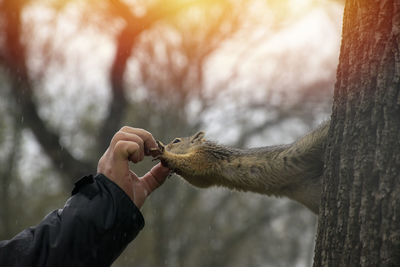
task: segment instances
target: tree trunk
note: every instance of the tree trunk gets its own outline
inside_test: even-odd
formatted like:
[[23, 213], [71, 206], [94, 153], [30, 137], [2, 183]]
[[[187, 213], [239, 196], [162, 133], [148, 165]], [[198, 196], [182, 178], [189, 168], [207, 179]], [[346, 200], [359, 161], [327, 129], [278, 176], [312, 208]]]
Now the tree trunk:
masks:
[[343, 26], [342, 44], [335, 88], [332, 118], [326, 154], [326, 161], [321, 202], [318, 231], [314, 262], [314, 266], [400, 266], [400, 0], [347, 0], [345, 8]]

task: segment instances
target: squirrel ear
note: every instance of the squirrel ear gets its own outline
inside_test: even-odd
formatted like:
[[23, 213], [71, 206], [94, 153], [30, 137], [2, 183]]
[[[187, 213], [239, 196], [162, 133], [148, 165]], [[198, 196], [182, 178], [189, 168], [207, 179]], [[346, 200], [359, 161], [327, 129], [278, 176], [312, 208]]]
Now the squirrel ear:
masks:
[[197, 133], [193, 136], [192, 135], [191, 141], [200, 140], [202, 140], [204, 138], [205, 134], [206, 133], [201, 131]]

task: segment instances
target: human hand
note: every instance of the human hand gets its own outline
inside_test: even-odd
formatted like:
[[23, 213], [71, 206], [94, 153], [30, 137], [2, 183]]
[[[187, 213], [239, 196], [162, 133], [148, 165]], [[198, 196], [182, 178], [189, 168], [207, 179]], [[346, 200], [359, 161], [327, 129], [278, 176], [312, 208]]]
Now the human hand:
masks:
[[129, 169], [129, 161], [136, 163], [141, 161], [146, 156], [150, 155], [149, 149], [158, 147], [152, 135], [148, 132], [142, 129], [135, 128], [124, 126], [113, 137], [108, 148], [99, 161], [97, 172], [103, 174], [118, 185], [132, 200], [139, 209], [142, 206], [148, 195], [162, 184], [170, 172], [168, 168], [164, 167], [159, 163], [143, 176], [139, 178], [136, 174]]

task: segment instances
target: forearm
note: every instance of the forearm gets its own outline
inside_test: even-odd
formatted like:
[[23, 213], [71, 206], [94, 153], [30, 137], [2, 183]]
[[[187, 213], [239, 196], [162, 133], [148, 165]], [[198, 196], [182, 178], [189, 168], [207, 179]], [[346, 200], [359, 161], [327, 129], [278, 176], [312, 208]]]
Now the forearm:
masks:
[[140, 211], [136, 208], [131, 200], [119, 187], [102, 175], [98, 175], [95, 179], [85, 178], [79, 182], [73, 192], [73, 196], [67, 201], [63, 209], [50, 213], [39, 225], [26, 229], [11, 240], [0, 242], [0, 266], [109, 266], [120, 254], [130, 241], [132, 241], [145, 224]]

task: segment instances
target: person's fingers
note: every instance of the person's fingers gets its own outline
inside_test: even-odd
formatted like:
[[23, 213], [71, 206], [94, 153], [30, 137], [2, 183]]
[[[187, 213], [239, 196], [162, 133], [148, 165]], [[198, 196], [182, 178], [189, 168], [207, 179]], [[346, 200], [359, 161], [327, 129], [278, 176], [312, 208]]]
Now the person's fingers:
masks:
[[157, 145], [155, 140], [151, 133], [143, 129], [130, 127], [129, 126], [125, 126], [121, 128], [121, 131], [124, 132], [134, 134], [140, 137], [144, 142], [144, 151], [146, 155], [150, 155], [149, 149], [152, 148], [158, 148], [158, 145]]
[[163, 166], [160, 163], [156, 165], [148, 172], [142, 177], [140, 178], [141, 180], [146, 186], [150, 193], [162, 184], [170, 173], [170, 169], [167, 168]]
[[139, 162], [143, 157], [140, 151], [140, 147], [138, 143], [129, 141], [121, 140], [115, 144], [114, 149], [114, 154], [115, 158], [124, 162], [126, 160], [130, 160], [135, 163]]
[[144, 157], [144, 142], [142, 138], [135, 134], [121, 131], [120, 131], [116, 133], [112, 139], [110, 146], [112, 148], [114, 148], [118, 142], [123, 141], [128, 141], [136, 143], [139, 145], [139, 151], [137, 152], [139, 156], [139, 161], [141, 161]]

